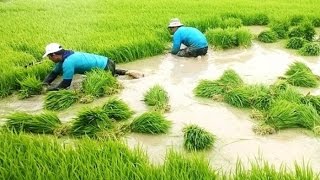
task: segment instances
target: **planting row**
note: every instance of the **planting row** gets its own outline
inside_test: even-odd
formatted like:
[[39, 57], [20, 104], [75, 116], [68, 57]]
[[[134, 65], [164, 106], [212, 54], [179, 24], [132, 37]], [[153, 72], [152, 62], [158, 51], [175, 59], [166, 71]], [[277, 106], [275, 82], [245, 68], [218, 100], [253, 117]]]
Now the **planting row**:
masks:
[[201, 97], [210, 98], [216, 100], [223, 101], [236, 107], [243, 108], [253, 108], [254, 110], [252, 117], [259, 120], [258, 126], [254, 127], [254, 131], [259, 134], [270, 134], [276, 132], [276, 130], [299, 127], [312, 130], [317, 135], [319, 135], [320, 125], [320, 96], [314, 96], [309, 94], [305, 95], [300, 94], [293, 86], [312, 87], [317, 87], [319, 83], [319, 77], [313, 74], [310, 68], [300, 62], [296, 62], [289, 67], [285, 74], [285, 77], [281, 77], [277, 82], [269, 86], [261, 85], [246, 85], [237, 73], [232, 70], [228, 70], [217, 80], [201, 80], [194, 90], [195, 95]]

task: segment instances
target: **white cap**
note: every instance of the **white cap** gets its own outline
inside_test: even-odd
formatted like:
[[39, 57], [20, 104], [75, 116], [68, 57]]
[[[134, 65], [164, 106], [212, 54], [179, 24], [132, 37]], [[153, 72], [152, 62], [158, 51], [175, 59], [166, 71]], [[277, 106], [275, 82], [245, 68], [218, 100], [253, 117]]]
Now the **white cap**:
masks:
[[178, 18], [173, 18], [172, 20], [171, 18], [169, 25], [168, 24], [169, 29], [171, 27], [178, 27], [183, 26], [183, 25]]
[[47, 56], [48, 54], [57, 52], [63, 49], [62, 46], [57, 43], [51, 43], [47, 45], [45, 49], [45, 55], [44, 53], [43, 58]]

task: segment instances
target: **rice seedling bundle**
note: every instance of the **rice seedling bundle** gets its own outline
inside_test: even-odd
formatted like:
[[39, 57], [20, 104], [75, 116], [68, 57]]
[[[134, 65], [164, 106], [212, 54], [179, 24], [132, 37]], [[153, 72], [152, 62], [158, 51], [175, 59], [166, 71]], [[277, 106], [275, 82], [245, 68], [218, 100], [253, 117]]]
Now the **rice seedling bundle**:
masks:
[[41, 81], [34, 76], [27, 76], [26, 78], [21, 81], [19, 81], [21, 87], [19, 91], [19, 97], [23, 99], [26, 98], [31, 97], [29, 96], [41, 94], [42, 89], [42, 85]]
[[71, 128], [71, 134], [77, 137], [86, 136], [95, 138], [97, 133], [103, 130], [108, 130], [113, 128], [113, 124], [112, 122], [107, 115], [103, 110], [99, 108], [94, 108], [96, 109], [88, 109], [81, 111], [77, 117], [74, 120], [73, 124]]
[[316, 27], [320, 27], [320, 17], [312, 17], [311, 20], [313, 26]]
[[309, 67], [304, 64], [300, 62], [296, 62], [292, 64], [291, 64], [285, 74], [286, 76], [287, 74], [287, 82], [292, 85], [296, 86], [307, 87], [316, 87], [318, 84], [318, 78], [314, 75]]
[[290, 24], [292, 26], [296, 26], [300, 24], [307, 19], [306, 18], [304, 15], [293, 15], [293, 16], [289, 18]]
[[152, 106], [153, 107], [155, 111], [160, 111], [165, 112], [163, 111], [168, 111], [170, 107], [169, 106], [169, 97], [167, 92], [163, 87], [159, 85], [156, 85], [152, 87], [144, 94], [144, 101], [148, 106]]
[[256, 125], [255, 125], [252, 130], [253, 130], [254, 133], [258, 135], [268, 135], [276, 133], [276, 130], [271, 126], [264, 123]]
[[289, 32], [289, 37], [301, 37], [309, 41], [312, 41], [314, 36], [316, 35], [316, 31], [315, 31], [314, 27], [311, 22], [305, 21], [307, 22], [304, 22], [295, 27], [292, 28]]
[[221, 77], [218, 80], [218, 82], [225, 86], [230, 87], [235, 87], [243, 84], [243, 80], [241, 78], [235, 71], [231, 69], [226, 69], [228, 70], [225, 70]]
[[252, 93], [250, 87], [243, 85], [244, 86], [235, 87], [232, 89], [231, 89], [224, 94], [224, 99], [227, 103], [236, 107], [243, 108], [247, 108], [251, 106], [251, 101]]
[[211, 29], [215, 28], [220, 27], [222, 23], [222, 19], [221, 18], [217, 16], [215, 16], [208, 18], [194, 19], [185, 23], [185, 25], [192, 27], [194, 27], [198, 29], [202, 32], [205, 33], [207, 29]]
[[211, 80], [201, 80], [198, 84], [193, 91], [195, 95], [199, 97], [210, 98], [214, 97], [216, 95], [222, 95], [223, 91], [224, 93], [224, 88], [219, 82]]
[[274, 95], [274, 99], [277, 100], [285, 100], [291, 102], [297, 103], [300, 104], [301, 102], [302, 94], [301, 94], [295, 89], [291, 86], [288, 86], [285, 90], [281, 90], [277, 91]]
[[215, 136], [209, 132], [200, 127], [196, 125], [189, 125], [183, 128], [184, 138], [184, 147], [189, 151], [193, 151], [206, 150], [211, 148], [216, 140]]
[[270, 26], [271, 31], [275, 32], [277, 34], [277, 38], [279, 39], [283, 39], [287, 37], [290, 25], [289, 22], [288, 22], [284, 20], [280, 21], [274, 21]]
[[266, 31], [261, 32], [258, 36], [258, 40], [265, 43], [273, 43], [277, 41], [277, 33], [273, 31], [268, 30]]
[[269, 110], [267, 116], [266, 123], [278, 129], [301, 127], [306, 128], [311, 130], [315, 125], [319, 124], [319, 116], [314, 108], [311, 106], [300, 104], [295, 103], [284, 100], [277, 100], [279, 101], [275, 101], [271, 108]]
[[210, 29], [206, 32], [206, 36], [209, 43], [215, 46], [215, 48], [220, 49], [229, 49], [234, 47], [236, 43], [236, 39], [234, 34], [234, 30], [230, 29], [226, 29], [224, 30], [220, 28], [216, 28], [218, 29]]
[[221, 24], [220, 26], [222, 29], [233, 28], [238, 28], [242, 27], [242, 20], [238, 18], [227, 18], [229, 19], [224, 19]]
[[126, 120], [130, 118], [133, 114], [133, 112], [126, 103], [122, 100], [114, 98], [112, 98], [108, 100], [106, 104], [104, 104], [102, 108], [105, 113], [106, 113], [109, 118], [119, 121], [122, 120]]
[[250, 99], [251, 108], [252, 107], [263, 110], [264, 109], [268, 109], [272, 103], [273, 99], [273, 96], [271, 91], [270, 88], [267, 87], [263, 85], [252, 85], [247, 87], [250, 89], [251, 96]]
[[100, 97], [105, 95], [111, 95], [117, 93], [121, 88], [121, 86], [115, 77], [113, 77], [111, 73], [104, 70], [98, 69], [96, 69], [86, 73], [86, 79], [83, 81], [82, 86], [82, 91], [87, 95], [91, 95], [95, 97]]
[[293, 37], [289, 39], [287, 43], [286, 48], [293, 49], [299, 49], [303, 47], [303, 46], [306, 42], [307, 41], [300, 37]]
[[130, 126], [132, 132], [142, 133], [151, 134], [157, 134], [166, 133], [168, 132], [170, 127], [171, 127], [171, 122], [165, 119], [165, 117], [159, 112], [146, 112], [139, 116], [134, 119]]
[[17, 112], [12, 114], [7, 117], [8, 119], [7, 124], [6, 122], [7, 127], [15, 132], [19, 132], [21, 131], [34, 133], [43, 134], [53, 134], [56, 128], [57, 129], [61, 124], [61, 122], [55, 113], [51, 112], [45, 112], [39, 115], [32, 115], [22, 112]]
[[252, 35], [248, 29], [246, 28], [238, 28], [235, 32], [236, 42], [236, 46], [239, 47], [244, 47], [246, 48], [251, 46], [252, 42]]
[[320, 115], [320, 96], [314, 96], [309, 94], [301, 98], [301, 102], [304, 104], [313, 106], [315, 108], [319, 115]]
[[72, 104], [76, 103], [78, 99], [78, 95], [73, 91], [69, 90], [61, 90], [57, 91], [53, 91], [49, 92], [48, 93], [45, 100], [45, 109], [50, 110], [57, 111], [66, 109], [72, 105]]
[[273, 94], [277, 94], [291, 87], [291, 86], [287, 81], [283, 80], [277, 80], [275, 83], [270, 86], [270, 88]]
[[320, 55], [320, 47], [319, 43], [305, 43], [301, 49], [299, 51], [300, 54], [306, 56], [316, 56]]

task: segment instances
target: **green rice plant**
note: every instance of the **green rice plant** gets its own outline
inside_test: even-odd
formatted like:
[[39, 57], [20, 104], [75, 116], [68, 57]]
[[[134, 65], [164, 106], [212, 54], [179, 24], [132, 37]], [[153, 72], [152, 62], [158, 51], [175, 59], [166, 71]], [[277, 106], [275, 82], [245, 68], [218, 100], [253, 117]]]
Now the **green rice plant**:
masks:
[[294, 103], [295, 102], [291, 102], [284, 100], [276, 100], [269, 110], [267, 116], [266, 123], [272, 126], [277, 129], [293, 128], [297, 127], [301, 127], [306, 128], [312, 130], [312, 128], [320, 123], [319, 115], [318, 115], [316, 111], [312, 106]]
[[304, 104], [313, 106], [315, 108], [319, 115], [320, 115], [320, 96], [316, 96], [308, 94], [307, 95], [301, 98], [301, 102]]
[[268, 30], [261, 32], [258, 36], [258, 40], [265, 43], [273, 43], [277, 41], [277, 33], [276, 33], [273, 31]]
[[93, 108], [95, 109], [86, 109], [80, 112], [76, 118], [75, 118], [71, 128], [71, 134], [76, 137], [89, 136], [87, 137], [95, 138], [97, 133], [102, 131], [104, 130], [108, 130], [113, 128], [113, 124], [112, 122], [107, 115], [102, 109], [98, 108]]
[[302, 94], [297, 91], [294, 87], [290, 86], [286, 87], [288, 88], [282, 90], [278, 90], [277, 92], [274, 91], [273, 97], [274, 95], [274, 100], [285, 100], [291, 102], [300, 104], [301, 102]]
[[247, 13], [249, 14], [244, 15], [241, 17], [242, 21], [245, 26], [260, 25], [268, 25], [268, 24], [270, 20], [268, 16], [269, 15], [267, 15], [263, 13], [255, 13], [251, 14]]
[[306, 21], [301, 24], [297, 26], [292, 28], [289, 32], [289, 37], [301, 37], [309, 41], [312, 41], [315, 35], [316, 35], [316, 31], [315, 31], [314, 27], [311, 22]]
[[320, 55], [320, 45], [317, 43], [305, 43], [301, 49], [299, 51], [300, 54], [304, 56], [316, 56]]
[[299, 26], [296, 26], [290, 29], [288, 34], [289, 38], [295, 37], [299, 37], [303, 38], [304, 36], [304, 31], [303, 27]]
[[169, 150], [166, 155], [163, 166], [162, 166], [160, 171], [162, 175], [161, 177], [154, 179], [177, 179], [186, 180], [199, 179], [200, 176], [201, 178], [202, 179], [219, 179], [218, 173], [213, 169], [211, 168], [210, 163], [203, 155], [192, 153], [185, 154], [180, 152], [177, 152], [173, 150]]
[[22, 100], [23, 99], [27, 98], [33, 95], [37, 95], [41, 94], [42, 89], [42, 85], [41, 81], [34, 76], [27, 76], [26, 78], [21, 81], [19, 81], [19, 83], [21, 87], [19, 91], [19, 96]]
[[86, 79], [83, 81], [82, 86], [82, 91], [87, 95], [91, 95], [95, 97], [100, 97], [106, 95], [111, 95], [117, 93], [121, 89], [121, 85], [120, 84], [115, 77], [112, 76], [111, 72], [108, 72], [104, 70], [98, 69], [96, 69], [86, 73]]
[[200, 80], [200, 81], [196, 87], [195, 87], [193, 91], [196, 96], [201, 97], [208, 98], [212, 98], [217, 95], [222, 95], [224, 91], [224, 88], [219, 82], [211, 80]]
[[227, 103], [236, 107], [243, 108], [247, 108], [251, 106], [251, 97], [252, 95], [250, 87], [246, 86], [247, 85], [243, 85], [241, 86], [235, 87], [231, 89], [224, 94], [224, 99]]
[[57, 91], [53, 91], [49, 92], [48, 93], [45, 99], [45, 105], [44, 103], [45, 109], [49, 110], [58, 111], [63, 110], [69, 108], [72, 104], [76, 103], [78, 99], [79, 99], [77, 94], [76, 93], [76, 92], [68, 90], [61, 90]]
[[251, 94], [250, 101], [251, 108], [252, 107], [261, 110], [265, 110], [269, 108], [271, 105], [273, 101], [273, 96], [271, 90], [267, 86], [261, 85], [249, 85], [248, 88]]
[[292, 26], [296, 26], [300, 24], [301, 23], [306, 20], [306, 17], [303, 15], [295, 15], [291, 17], [290, 16], [289, 22], [290, 20], [290, 25]]
[[187, 25], [191, 27], [194, 27], [200, 30], [201, 32], [205, 33], [207, 29], [215, 28], [220, 27], [220, 26], [222, 23], [222, 19], [220, 17], [214, 16], [213, 17], [202, 19], [195, 19], [191, 21], [184, 23]]
[[289, 39], [286, 45], [286, 48], [293, 49], [299, 49], [303, 47], [303, 46], [306, 42], [306, 40], [300, 37], [293, 37]]
[[147, 105], [152, 107], [155, 111], [160, 111], [164, 112], [170, 110], [169, 101], [169, 97], [167, 92], [162, 86], [158, 85], [155, 85], [149, 89], [144, 95], [144, 101]]
[[248, 29], [246, 28], [240, 28], [235, 31], [236, 43], [235, 43], [237, 47], [250, 47], [252, 43], [252, 35]]
[[287, 37], [290, 25], [287, 21], [283, 20], [281, 21], [274, 21], [270, 26], [271, 31], [275, 32], [277, 34], [277, 38], [279, 39], [283, 39]]
[[233, 28], [238, 28], [242, 27], [242, 20], [238, 18], [227, 18], [229, 19], [224, 19], [221, 24], [220, 26], [222, 29]]
[[211, 148], [216, 140], [216, 137], [212, 134], [204, 129], [196, 125], [189, 125], [183, 128], [184, 138], [184, 146], [188, 151], [192, 151], [207, 150]]
[[229, 86], [233, 87], [238, 86], [243, 84], [243, 80], [241, 78], [235, 71], [231, 69], [226, 69], [228, 70], [225, 70], [221, 77], [217, 80], [220, 83], [225, 86]]
[[286, 79], [288, 83], [295, 86], [308, 87], [316, 87], [318, 84], [318, 80], [317, 76], [313, 74], [310, 68], [301, 62], [294, 62], [294, 63], [290, 65], [288, 70], [286, 71], [285, 75], [287, 75], [287, 79]]
[[207, 39], [209, 43], [210, 44], [214, 45], [215, 48], [220, 49], [227, 49], [232, 48], [235, 46], [236, 42], [236, 38], [234, 34], [234, 30], [228, 29], [224, 30], [220, 28], [215, 28], [217, 29], [211, 29], [207, 30], [206, 35]]
[[270, 85], [270, 90], [271, 90], [273, 95], [276, 95], [288, 89], [289, 88], [291, 88], [291, 86], [286, 80], [282, 79], [278, 80], [274, 83], [275, 84]]
[[171, 127], [171, 122], [165, 119], [165, 118], [161, 113], [157, 112], [146, 112], [141, 115], [135, 118], [131, 124], [130, 126], [132, 132], [140, 133], [153, 134], [157, 134], [166, 133], [168, 132], [170, 127]]
[[311, 17], [311, 21], [313, 26], [316, 27], [320, 27], [320, 17]]
[[6, 126], [10, 129], [15, 132], [21, 132], [19, 131], [28, 132], [42, 134], [53, 134], [56, 128], [57, 129], [61, 124], [61, 122], [55, 113], [51, 112], [45, 112], [41, 114], [37, 115], [31, 115], [27, 113], [21, 112], [16, 112], [11, 114], [7, 117], [8, 121], [6, 122]]
[[134, 113], [130, 108], [123, 100], [115, 98], [111, 98], [103, 105], [102, 110], [106, 113], [108, 117], [117, 121], [129, 119], [133, 114]]

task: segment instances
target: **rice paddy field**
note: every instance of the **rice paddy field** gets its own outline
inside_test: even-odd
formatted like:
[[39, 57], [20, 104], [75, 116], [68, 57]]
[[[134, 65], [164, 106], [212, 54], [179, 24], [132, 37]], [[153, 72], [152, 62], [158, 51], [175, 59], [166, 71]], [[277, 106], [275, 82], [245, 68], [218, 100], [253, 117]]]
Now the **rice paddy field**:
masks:
[[[0, 51], [1, 55], [0, 82], [0, 179], [284, 179], [320, 179], [320, 113], [319, 86], [320, 64], [320, 3], [316, 0], [280, 0], [256, 1], [252, 0], [192, 1], [181, 1], [161, 0], [155, 1], [111, 0], [72, 0], [68, 1], [54, 0], [1, 0], [0, 5]], [[53, 64], [47, 59], [42, 60], [43, 49], [49, 42], [58, 42], [68, 49], [95, 53], [112, 58], [120, 68], [138, 70], [146, 74], [141, 79], [117, 76], [116, 80], [101, 72], [75, 76], [70, 90], [46, 93], [39, 86]], [[194, 26], [204, 32], [210, 44], [208, 54], [198, 58], [180, 58], [167, 53], [171, 40], [167, 27], [169, 20], [177, 16], [186, 25]], [[107, 88], [104, 81], [111, 82]], [[55, 85], [62, 79], [57, 79]]]

